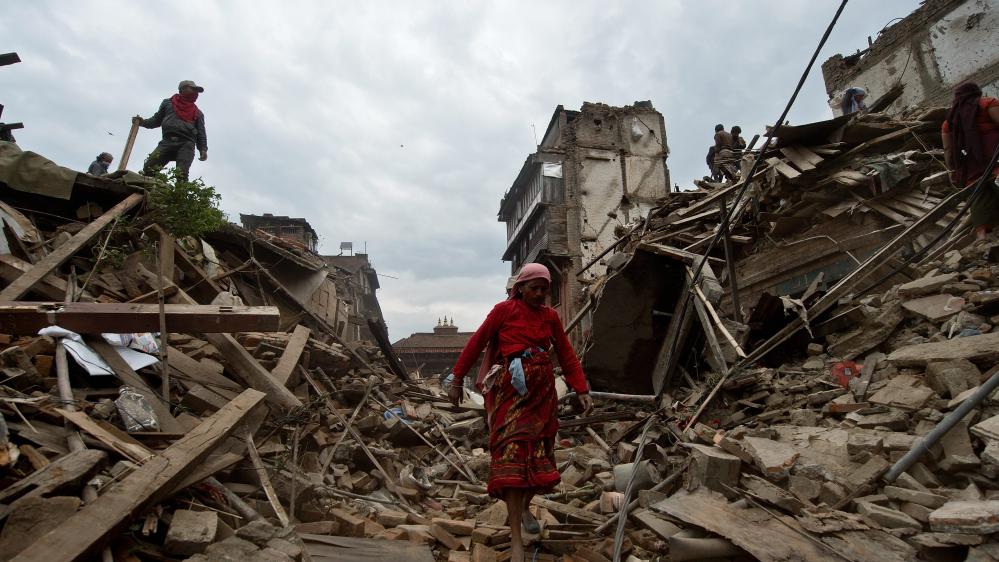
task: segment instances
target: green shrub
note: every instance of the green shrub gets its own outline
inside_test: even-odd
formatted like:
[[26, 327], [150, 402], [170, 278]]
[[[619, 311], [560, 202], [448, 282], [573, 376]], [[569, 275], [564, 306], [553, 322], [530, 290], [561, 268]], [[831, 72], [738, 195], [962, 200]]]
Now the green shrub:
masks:
[[164, 173], [160, 173], [156, 176], [159, 181], [149, 190], [149, 201], [150, 209], [156, 221], [171, 234], [178, 238], [188, 236], [199, 237], [208, 232], [217, 231], [227, 223], [227, 217], [218, 207], [221, 197], [213, 186], [206, 185], [202, 179], [185, 180], [180, 177], [175, 167]]

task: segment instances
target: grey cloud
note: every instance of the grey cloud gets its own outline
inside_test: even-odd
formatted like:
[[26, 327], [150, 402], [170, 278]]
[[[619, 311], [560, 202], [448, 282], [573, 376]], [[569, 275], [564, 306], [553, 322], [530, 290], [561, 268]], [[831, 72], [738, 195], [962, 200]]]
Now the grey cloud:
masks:
[[[462, 328], [475, 328], [501, 293], [510, 266], [499, 261], [505, 243], [504, 226], [496, 221], [497, 204], [533, 148], [532, 122], [541, 136], [557, 103], [575, 109], [585, 100], [619, 105], [650, 98], [665, 116], [672, 154], [668, 162], [675, 182], [685, 186], [706, 172], [703, 160], [714, 123], [739, 124], [751, 134], [776, 117], [836, 5], [831, 2], [665, 2], [311, 2], [20, 2], [8, 7], [7, 43], [25, 62], [0, 70], [5, 120], [26, 122], [19, 143], [68, 166], [83, 167], [102, 149], [119, 156], [133, 113], [150, 114], [180, 79], [195, 79], [207, 87], [199, 103], [207, 115], [210, 160], [193, 168], [223, 194], [223, 208], [231, 215], [268, 212], [307, 217], [320, 233], [325, 251], [335, 253], [340, 240], [365, 241], [378, 271], [401, 279], [384, 278], [381, 299], [394, 339], [429, 328], [439, 314], [453, 315]], [[915, 0], [851, 4], [819, 62], [834, 52], [853, 52], [892, 17], [905, 15], [917, 6]], [[818, 65], [790, 118], [796, 123], [829, 117]], [[134, 170], [158, 139], [158, 131], [142, 131], [130, 164]]]

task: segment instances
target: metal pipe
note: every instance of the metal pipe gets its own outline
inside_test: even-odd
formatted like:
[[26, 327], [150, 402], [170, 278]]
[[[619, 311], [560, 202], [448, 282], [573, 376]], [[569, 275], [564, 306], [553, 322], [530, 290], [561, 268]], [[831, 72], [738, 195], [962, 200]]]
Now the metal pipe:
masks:
[[905, 472], [923, 455], [942, 438], [959, 422], [999, 386], [999, 373], [996, 373], [973, 394], [963, 402], [950, 414], [946, 417], [929, 433], [922, 439], [916, 442], [904, 456], [895, 463], [882, 479], [889, 483], [894, 482], [901, 474]]

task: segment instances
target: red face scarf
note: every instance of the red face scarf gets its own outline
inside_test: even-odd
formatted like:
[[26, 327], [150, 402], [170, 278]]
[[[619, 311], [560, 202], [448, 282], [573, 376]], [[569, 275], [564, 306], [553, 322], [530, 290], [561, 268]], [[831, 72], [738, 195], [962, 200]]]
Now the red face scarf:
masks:
[[199, 94], [195, 93], [175, 94], [171, 97], [171, 101], [175, 114], [182, 120], [186, 122], [193, 122], [197, 115], [198, 109], [195, 103]]

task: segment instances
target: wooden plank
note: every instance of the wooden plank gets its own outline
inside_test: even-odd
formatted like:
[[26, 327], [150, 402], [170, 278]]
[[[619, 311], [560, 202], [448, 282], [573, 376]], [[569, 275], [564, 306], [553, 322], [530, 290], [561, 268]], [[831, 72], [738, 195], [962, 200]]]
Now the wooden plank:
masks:
[[[0, 278], [9, 283], [13, 283], [17, 279], [31, 269], [33, 265], [10, 254], [0, 255]], [[30, 290], [48, 299], [57, 300], [62, 300], [66, 292], [66, 281], [56, 275], [52, 274], [45, 277], [36, 285]]]
[[280, 501], [261, 458], [259, 453], [253, 440], [252, 433], [247, 432], [245, 436], [247, 445], [247, 449], [257, 477], [282, 527], [287, 527], [290, 523], [288, 516], [280, 502]]
[[[80, 333], [139, 333], [160, 331], [159, 306], [154, 304], [131, 303], [35, 302], [0, 303], [0, 333], [20, 335], [33, 335], [43, 328], [55, 325]], [[276, 306], [261, 307], [171, 304], [164, 309], [172, 331], [209, 333], [213, 332], [274, 331], [279, 330], [280, 314]]]
[[101, 335], [86, 335], [84, 340], [111, 368], [119, 379], [127, 385], [143, 395], [155, 414], [162, 432], [177, 433], [185, 432], [183, 426], [172, 416], [168, 404], [146, 384], [145, 380], [135, 372], [121, 356]]
[[794, 148], [798, 155], [806, 160], [814, 166], [818, 166], [826, 160], [821, 156], [807, 147], [800, 145], [796, 145]]
[[294, 330], [277, 364], [271, 373], [276, 380], [282, 384], [287, 385], [292, 373], [297, 365], [311, 334], [311, 330], [304, 326], [298, 325]]
[[153, 456], [152, 451], [137, 443], [127, 441], [100, 425], [83, 412], [76, 412], [57, 408], [56, 411], [65, 418], [109, 447], [113, 450], [134, 461], [141, 464]]
[[[222, 374], [218, 373], [175, 348], [167, 347], [168, 357], [171, 368], [183, 375], [180, 379], [183, 385], [185, 378], [190, 381], [187, 385], [200, 384], [224, 396], [229, 400], [235, 397], [242, 389], [240, 385]], [[227, 393], [232, 393], [230, 397]]]
[[549, 510], [549, 511], [560, 514], [585, 523], [597, 525], [604, 523], [607, 519], [606, 516], [543, 498], [544, 497], [536, 496], [532, 499], [531, 503]]
[[84, 246], [88, 243], [113, 221], [143, 201], [145, 194], [137, 193], [129, 196], [100, 217], [88, 224], [71, 238], [42, 259], [26, 272], [0, 292], [0, 302], [16, 301], [24, 296], [37, 284], [70, 258]]
[[789, 161], [797, 168], [804, 172], [814, 170], [815, 166], [796, 150], [796, 147], [782, 147], [780, 150]]
[[241, 378], [251, 387], [265, 393], [269, 402], [285, 409], [301, 407], [302, 403], [293, 393], [280, 383], [250, 355], [237, 340], [228, 334], [205, 334], [206, 339], [215, 346], [227, 361], [228, 367]]
[[899, 224], [906, 225], [912, 223], [912, 218], [906, 216], [899, 213], [872, 199], [864, 199], [855, 193], [850, 193], [857, 201], [882, 215]]
[[167, 498], [175, 486], [190, 472], [220, 443], [240, 426], [245, 417], [264, 401], [265, 395], [249, 388], [221, 410], [157, 456], [152, 458], [94, 501], [86, 506], [15, 557], [16, 562], [55, 562], [81, 560], [91, 560], [110, 539], [147, 508]]
[[765, 161], [772, 166], [782, 175], [788, 179], [794, 179], [800, 176], [801, 173], [777, 157], [771, 157]]
[[43, 497], [60, 493], [77, 493], [78, 489], [102, 469], [107, 460], [107, 454], [102, 451], [85, 449], [65, 455], [0, 491], [0, 502], [9, 503], [15, 499], [25, 497]]

